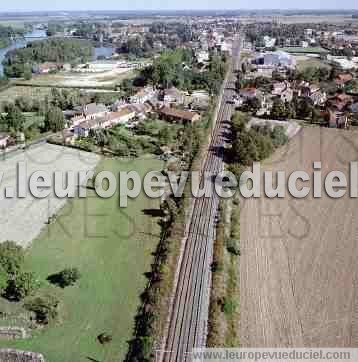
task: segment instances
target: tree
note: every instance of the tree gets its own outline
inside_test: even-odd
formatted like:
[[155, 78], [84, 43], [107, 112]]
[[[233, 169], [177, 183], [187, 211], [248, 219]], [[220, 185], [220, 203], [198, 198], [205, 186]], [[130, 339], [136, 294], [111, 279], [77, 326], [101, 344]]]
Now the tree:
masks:
[[170, 141], [170, 132], [169, 127], [166, 127], [166, 126], [161, 129], [160, 130], [158, 134], [158, 138], [161, 144], [168, 144]]
[[255, 142], [258, 156], [257, 157], [257, 161], [266, 159], [267, 158], [272, 154], [273, 150], [273, 145], [271, 140], [270, 137], [259, 134], [257, 134], [256, 137]]
[[298, 104], [297, 115], [301, 118], [305, 119], [306, 118], [310, 118], [312, 115], [313, 108], [314, 108], [311, 102], [307, 98], [303, 98], [299, 100]]
[[39, 283], [35, 276], [32, 272], [21, 272], [16, 274], [14, 278], [9, 280], [8, 285], [5, 292], [7, 298], [13, 300], [21, 300], [35, 291], [39, 287]]
[[272, 131], [271, 134], [272, 144], [273, 142], [274, 147], [282, 146], [283, 145], [287, 143], [288, 139], [287, 135], [286, 134], [285, 128], [281, 126], [275, 126]]
[[11, 130], [15, 132], [22, 131], [24, 126], [25, 120], [25, 118], [23, 114], [19, 108], [13, 105], [12, 105], [8, 111], [7, 115], [5, 119], [6, 122], [9, 130]]
[[272, 118], [277, 119], [281, 119], [286, 117], [286, 112], [285, 105], [281, 99], [279, 98], [275, 98], [273, 102], [273, 107], [272, 105], [271, 114]]
[[27, 66], [24, 66], [23, 76], [25, 80], [31, 80], [32, 76], [32, 72], [31, 67], [30, 65], [25, 65]]
[[20, 96], [15, 99], [15, 106], [19, 108], [22, 112], [30, 112], [32, 109], [32, 101], [30, 97], [24, 96]]
[[57, 132], [63, 130], [65, 127], [65, 120], [62, 112], [60, 108], [58, 107], [50, 107], [50, 108], [45, 117], [45, 129], [46, 131], [50, 131]]
[[255, 114], [256, 114], [259, 109], [261, 108], [261, 104], [260, 100], [256, 97], [252, 97], [254, 98], [248, 98], [245, 102], [243, 106], [244, 109]]
[[48, 280], [55, 284], [57, 284], [61, 287], [64, 288], [71, 285], [75, 284], [77, 280], [79, 280], [81, 276], [79, 270], [76, 268], [66, 268], [60, 272], [49, 277]]
[[48, 324], [50, 321], [55, 320], [58, 316], [58, 310], [60, 302], [55, 296], [51, 295], [46, 295], [42, 296], [39, 296], [29, 300], [25, 304], [26, 309], [35, 313], [37, 322], [43, 324]]
[[13, 276], [19, 273], [22, 267], [24, 260], [24, 252], [22, 248], [14, 243], [15, 242], [7, 241], [0, 244], [0, 264], [5, 271], [9, 276]]
[[5, 269], [0, 265], [0, 295], [6, 290], [8, 283], [8, 278], [9, 278], [7, 273]]

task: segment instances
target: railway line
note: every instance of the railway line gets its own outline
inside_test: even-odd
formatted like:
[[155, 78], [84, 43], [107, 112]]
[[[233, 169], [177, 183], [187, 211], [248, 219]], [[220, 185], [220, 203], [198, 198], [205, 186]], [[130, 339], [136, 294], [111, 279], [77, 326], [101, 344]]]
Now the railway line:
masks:
[[[219, 203], [219, 198], [213, 191], [210, 197], [202, 196], [195, 199], [193, 211], [185, 239], [185, 246], [180, 265], [180, 272], [175, 291], [174, 303], [171, 311], [170, 320], [166, 342], [165, 351], [162, 351], [160, 360], [167, 362], [191, 360], [190, 355], [193, 348], [205, 346], [210, 294], [211, 268], [213, 245], [215, 237], [215, 225]], [[221, 103], [208, 152], [201, 171], [200, 189], [207, 191], [214, 188], [215, 176], [223, 171], [223, 158], [225, 139], [225, 129], [233, 111], [233, 106], [230, 102], [235, 92], [235, 76], [234, 71], [238, 69], [240, 54], [240, 40], [238, 36], [234, 43], [232, 60], [229, 72], [224, 84]]]

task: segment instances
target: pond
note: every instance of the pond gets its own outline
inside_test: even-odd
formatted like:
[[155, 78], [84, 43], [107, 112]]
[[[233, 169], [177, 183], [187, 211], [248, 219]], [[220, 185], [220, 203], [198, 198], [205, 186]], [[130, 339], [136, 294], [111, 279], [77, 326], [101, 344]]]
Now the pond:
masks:
[[33, 41], [46, 39], [47, 37], [46, 31], [44, 30], [35, 29], [35, 30], [25, 34], [24, 38], [20, 39], [18, 39], [12, 43], [12, 44], [5, 48], [1, 48], [0, 51], [0, 75], [3, 75], [3, 68], [2, 63], [8, 51], [15, 49], [22, 48], [26, 46], [29, 42]]
[[[3, 75], [3, 68], [2, 63], [8, 51], [25, 47], [30, 42], [34, 41], [43, 40], [47, 38], [46, 30], [42, 30], [36, 29], [31, 32], [25, 34], [24, 38], [15, 40], [12, 44], [5, 48], [0, 49], [0, 76]], [[114, 47], [95, 47], [93, 51], [93, 60], [97, 60], [99, 56], [110, 57], [114, 54]]]

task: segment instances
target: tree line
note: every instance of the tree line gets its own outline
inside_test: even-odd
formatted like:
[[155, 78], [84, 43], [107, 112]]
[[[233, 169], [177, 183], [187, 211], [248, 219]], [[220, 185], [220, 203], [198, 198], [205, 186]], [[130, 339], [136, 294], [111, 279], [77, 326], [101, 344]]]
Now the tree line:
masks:
[[226, 58], [220, 55], [212, 55], [210, 59], [209, 64], [203, 71], [196, 62], [194, 55], [191, 49], [177, 49], [175, 50], [168, 50], [162, 53], [159, 57], [154, 60], [153, 65], [142, 70], [140, 75], [144, 82], [149, 83], [161, 88], [169, 88], [173, 86], [186, 90], [206, 89], [212, 94], [218, 94], [221, 84], [226, 72]]
[[88, 41], [76, 39], [59, 39], [48, 39], [41, 41], [31, 42], [24, 48], [16, 49], [12, 50], [7, 53], [3, 62], [4, 68], [4, 74], [9, 77], [23, 77], [32, 72], [34, 66], [45, 62], [66, 63], [84, 62], [90, 60], [92, 56], [93, 48], [92, 44]]
[[248, 114], [238, 112], [232, 117], [231, 138], [232, 147], [226, 151], [226, 156], [227, 161], [229, 164], [229, 170], [239, 178], [244, 167], [250, 166], [253, 162], [263, 160], [267, 158], [273, 153], [275, 149], [287, 143], [288, 139], [284, 127], [280, 126], [272, 126], [268, 125], [262, 126], [258, 126], [252, 125], [248, 127], [248, 123], [250, 118]]

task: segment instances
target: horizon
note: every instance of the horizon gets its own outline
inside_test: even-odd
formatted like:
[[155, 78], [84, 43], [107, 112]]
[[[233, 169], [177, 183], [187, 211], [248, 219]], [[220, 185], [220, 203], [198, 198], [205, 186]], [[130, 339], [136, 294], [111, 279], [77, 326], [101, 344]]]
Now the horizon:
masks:
[[125, 12], [123, 13], [132, 12], [178, 12], [201, 11], [215, 12], [232, 11], [262, 11], [266, 12], [273, 11], [287, 11], [292, 12], [296, 11], [309, 12], [313, 11], [316, 12], [336, 12], [358, 11], [358, 8], [341, 7], [341, 8], [328, 7], [324, 8], [317, 8], [313, 7], [311, 8], [304, 7], [304, 8], [264, 8], [245, 8], [207, 8], [201, 7], [199, 8], [149, 8], [127, 9], [118, 9], [110, 8], [96, 9], [92, 9], [88, 10], [80, 8], [72, 9], [38, 9], [34, 10], [26, 9], [0, 9], [0, 17], [7, 14], [22, 13], [50, 13], [73, 12], [85, 12], [89, 13], [104, 12]]

